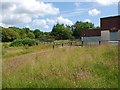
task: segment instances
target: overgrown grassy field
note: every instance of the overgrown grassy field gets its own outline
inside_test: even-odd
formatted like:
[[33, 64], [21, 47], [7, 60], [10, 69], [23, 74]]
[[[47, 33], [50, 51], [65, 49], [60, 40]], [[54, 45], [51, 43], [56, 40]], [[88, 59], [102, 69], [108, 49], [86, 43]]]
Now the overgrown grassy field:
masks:
[[43, 50], [49, 49], [53, 46], [50, 44], [46, 44], [40, 43], [40, 45], [36, 46], [38, 45], [34, 46], [28, 46], [14, 47], [9, 47], [10, 43], [2, 43], [2, 57], [4, 58], [8, 58], [16, 56], [25, 54], [33, 52], [37, 52]]
[[[36, 47], [38, 49], [33, 48], [34, 47], [31, 47], [33, 51], [30, 53], [25, 54], [17, 56], [15, 55], [12, 56], [7, 58], [3, 57], [3, 78], [2, 82], [3, 88], [79, 88], [118, 88], [118, 51], [117, 46], [88, 46], [82, 47], [76, 46], [68, 47], [70, 46], [58, 47], [53, 50], [49, 45], [45, 47], [47, 49], [39, 49], [38, 51], [39, 46]], [[13, 52], [12, 49], [11, 52]]]

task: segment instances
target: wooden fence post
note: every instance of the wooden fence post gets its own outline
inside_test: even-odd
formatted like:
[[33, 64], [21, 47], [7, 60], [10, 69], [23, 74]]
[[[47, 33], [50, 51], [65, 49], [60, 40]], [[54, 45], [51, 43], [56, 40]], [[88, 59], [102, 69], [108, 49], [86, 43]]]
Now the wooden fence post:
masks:
[[83, 40], [82, 42], [82, 47], [83, 45]]

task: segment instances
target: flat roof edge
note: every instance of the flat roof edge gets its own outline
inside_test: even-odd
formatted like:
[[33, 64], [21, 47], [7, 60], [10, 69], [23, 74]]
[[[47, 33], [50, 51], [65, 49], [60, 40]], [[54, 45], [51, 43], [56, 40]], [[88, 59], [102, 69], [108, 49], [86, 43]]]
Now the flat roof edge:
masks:
[[99, 18], [102, 19], [113, 18], [120, 17], [120, 15], [116, 15], [118, 16], [113, 16], [105, 17]]

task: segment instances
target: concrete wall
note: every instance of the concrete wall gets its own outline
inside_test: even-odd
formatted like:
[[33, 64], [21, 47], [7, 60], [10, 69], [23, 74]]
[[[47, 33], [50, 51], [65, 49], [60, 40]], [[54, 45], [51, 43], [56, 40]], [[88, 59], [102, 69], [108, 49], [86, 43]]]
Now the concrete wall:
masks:
[[106, 31], [101, 31], [101, 44], [108, 45], [110, 43], [108, 42], [110, 39], [110, 34], [109, 30], [104, 30]]
[[82, 37], [82, 40], [85, 41], [101, 41], [101, 36], [93, 36], [89, 37]]
[[120, 30], [118, 30], [118, 44], [120, 47]]
[[110, 34], [109, 30], [105, 30], [107, 31], [101, 31], [101, 41], [106, 41], [110, 40]]
[[119, 42], [120, 40], [120, 30], [118, 30], [118, 36], [117, 34], [118, 37]]
[[91, 46], [96, 45], [100, 45], [99, 42], [100, 41], [84, 41], [83, 44], [85, 46]]
[[117, 41], [118, 39], [118, 32], [110, 32], [110, 41]]
[[[120, 43], [120, 30], [117, 31], [119, 32], [111, 32], [108, 30], [103, 30], [105, 31], [101, 31], [101, 36], [93, 36], [89, 37], [85, 36], [87, 37], [82, 37], [83, 44], [86, 45], [99, 45], [99, 43], [105, 45], [110, 45], [108, 44], [113, 45], [118, 45], [118, 43]], [[102, 43], [99, 42], [100, 40], [101, 42]], [[118, 41], [119, 39], [119, 42]]]

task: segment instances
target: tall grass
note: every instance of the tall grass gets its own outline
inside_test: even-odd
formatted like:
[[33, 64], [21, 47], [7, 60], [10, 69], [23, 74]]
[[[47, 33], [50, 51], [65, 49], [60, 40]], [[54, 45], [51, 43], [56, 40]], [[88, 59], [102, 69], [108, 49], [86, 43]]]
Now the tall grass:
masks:
[[0, 89], [2, 89], [2, 43], [0, 43]]
[[116, 46], [93, 46], [89, 47], [85, 46], [87, 47], [69, 47], [55, 48], [54, 50], [50, 49], [46, 51], [38, 52], [31, 54], [24, 55], [12, 58], [9, 58], [12, 60], [7, 60], [5, 63], [3, 58], [3, 88], [62, 88], [90, 88], [117, 88], [118, 86], [118, 54], [117, 50], [118, 51]]
[[52, 45], [50, 44], [42, 44], [42, 43], [38, 45], [34, 46], [27, 46], [27, 45], [19, 47], [11, 47], [10, 48], [9, 43], [3, 43], [2, 52], [2, 57], [4, 58], [8, 58], [16, 56], [25, 54], [38, 51], [44, 50], [52, 48]]

